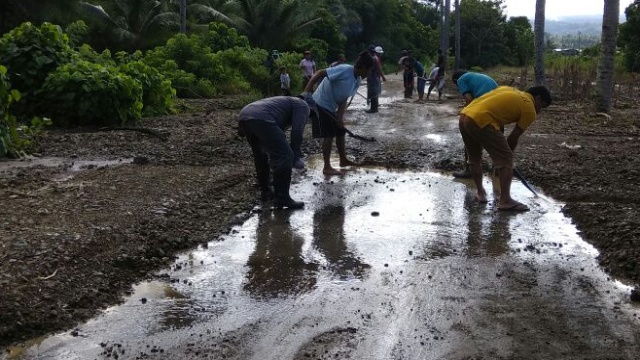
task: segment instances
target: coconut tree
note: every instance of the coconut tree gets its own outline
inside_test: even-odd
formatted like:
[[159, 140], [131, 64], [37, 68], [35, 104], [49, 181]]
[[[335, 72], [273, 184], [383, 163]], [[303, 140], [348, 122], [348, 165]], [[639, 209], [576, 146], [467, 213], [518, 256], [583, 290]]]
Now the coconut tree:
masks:
[[596, 106], [598, 111], [604, 112], [608, 113], [611, 109], [611, 104], [613, 88], [613, 83], [614, 63], [616, 48], [616, 37], [618, 25], [619, 4], [619, 0], [604, 0], [604, 9], [601, 40], [601, 53], [598, 66], [596, 86]]
[[[190, 20], [196, 22], [189, 25], [198, 28], [198, 24], [203, 24], [207, 28], [209, 22], [218, 21], [235, 27], [235, 22], [232, 18], [234, 14], [238, 13], [239, 9], [236, 0], [194, 0], [188, 4], [186, 12]], [[186, 0], [177, 0], [182, 1]]]
[[[442, 54], [446, 59], [449, 52], [450, 30], [450, 0], [445, 0], [444, 3], [443, 16], [444, 14], [443, 33]], [[445, 65], [446, 61], [445, 59]]]
[[304, 33], [302, 32], [321, 19], [315, 15], [317, 6], [314, 1], [302, 0], [236, 0], [239, 10], [238, 17], [234, 21], [241, 32], [248, 37], [252, 45], [266, 49], [291, 47]]
[[0, 34], [10, 30], [24, 22], [29, 21], [36, 24], [40, 24], [45, 21], [61, 25], [67, 24], [77, 19], [77, 15], [76, 11], [79, 0], [0, 0]]
[[545, 44], [544, 29], [546, 0], [536, 0], [536, 7], [534, 25], [535, 60], [534, 70], [535, 74], [535, 81], [537, 85], [545, 85], [546, 81], [544, 64]]
[[94, 25], [95, 23], [113, 37], [115, 47], [127, 50], [145, 49], [155, 44], [159, 35], [163, 34], [163, 30], [170, 27], [175, 28], [179, 23], [180, 19], [178, 14], [169, 10], [167, 3], [156, 0], [111, 0], [104, 3], [105, 7], [88, 3], [81, 3], [81, 9]]

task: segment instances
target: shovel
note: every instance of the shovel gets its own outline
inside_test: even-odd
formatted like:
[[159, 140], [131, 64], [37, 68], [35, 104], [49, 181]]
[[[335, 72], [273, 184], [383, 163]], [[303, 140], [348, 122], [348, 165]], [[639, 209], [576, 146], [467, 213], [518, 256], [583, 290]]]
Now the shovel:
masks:
[[339, 122], [337, 118], [332, 114], [328, 112], [324, 111], [327, 115], [328, 115], [333, 119], [337, 126], [344, 130], [347, 134], [348, 136], [362, 141], [369, 142], [374, 142], [376, 141], [374, 137], [371, 137], [354, 134], [354, 133], [344, 126], [339, 124]]
[[538, 194], [534, 189], [532, 185], [528, 183], [528, 182], [523, 176], [518, 169], [514, 167], [513, 170], [513, 175], [519, 180], [520, 180], [523, 185], [534, 194], [535, 197], [538, 197]]

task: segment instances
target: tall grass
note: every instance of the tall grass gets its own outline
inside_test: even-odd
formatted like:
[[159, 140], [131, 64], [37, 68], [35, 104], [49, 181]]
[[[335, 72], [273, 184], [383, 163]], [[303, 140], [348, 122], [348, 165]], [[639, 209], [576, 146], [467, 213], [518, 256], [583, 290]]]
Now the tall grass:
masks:
[[[553, 54], [546, 57], [545, 62], [545, 73], [548, 87], [555, 99], [582, 102], [592, 102], [595, 95], [597, 72], [598, 57], [578, 56], [566, 56]], [[614, 77], [613, 105], [618, 106], [637, 101], [640, 97], [640, 74], [625, 72], [621, 57], [616, 57]], [[488, 70], [487, 74], [493, 77], [501, 85], [510, 85], [523, 90], [535, 84], [535, 76], [533, 66], [520, 68], [506, 67], [498, 67]]]

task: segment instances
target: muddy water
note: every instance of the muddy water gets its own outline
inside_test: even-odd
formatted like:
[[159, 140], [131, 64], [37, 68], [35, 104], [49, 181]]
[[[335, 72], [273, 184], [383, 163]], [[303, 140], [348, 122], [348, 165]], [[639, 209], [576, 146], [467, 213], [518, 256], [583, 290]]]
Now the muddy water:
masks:
[[[157, 281], [139, 284], [121, 306], [109, 308], [100, 316], [65, 333], [37, 340], [25, 348], [17, 348], [3, 358], [44, 359], [143, 358], [166, 359], [461, 359], [636, 358], [640, 350], [640, 310], [627, 302], [629, 288], [610, 279], [597, 266], [595, 249], [583, 241], [569, 219], [561, 214], [562, 204], [543, 196], [535, 197], [519, 183], [513, 183], [514, 197], [530, 206], [531, 212], [515, 214], [496, 211], [493, 201], [484, 205], [475, 203], [471, 184], [437, 172], [403, 172], [372, 168], [354, 169], [342, 177], [326, 178], [320, 174], [321, 160], [310, 157], [307, 172], [296, 173], [292, 196], [307, 203], [304, 210], [294, 211], [255, 208], [253, 215], [227, 235], [180, 257], [173, 266], [160, 272]], [[394, 128], [411, 127], [409, 135], [449, 145], [455, 138], [456, 117], [444, 106], [430, 112], [401, 101], [392, 102], [377, 116], [387, 123], [353, 113], [353, 130], [374, 134], [381, 141], [394, 142]]]

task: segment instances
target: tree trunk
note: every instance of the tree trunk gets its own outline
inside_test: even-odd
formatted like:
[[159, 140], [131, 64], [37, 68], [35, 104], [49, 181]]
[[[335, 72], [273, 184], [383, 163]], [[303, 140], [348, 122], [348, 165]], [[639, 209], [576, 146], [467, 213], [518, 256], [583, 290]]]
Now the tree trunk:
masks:
[[613, 86], [614, 63], [616, 48], [616, 37], [618, 24], [619, 4], [619, 0], [604, 0], [604, 9], [601, 40], [601, 53], [598, 66], [596, 86], [596, 106], [598, 111], [608, 113], [611, 109]]
[[188, 0], [180, 0], [179, 7], [180, 5], [180, 33], [185, 34], [186, 32], [186, 16], [187, 8], [186, 1]]
[[535, 81], [536, 85], [545, 85], [546, 83], [544, 64], [545, 46], [545, 35], [544, 31], [545, 19], [545, 0], [536, 0], [536, 10], [534, 23], [535, 61], [534, 69], [535, 75]]
[[460, 69], [460, 38], [461, 26], [460, 21], [461, 21], [459, 0], [454, 0], [455, 12], [455, 59], [454, 66], [455, 70]]
[[442, 52], [443, 56], [445, 60], [445, 64], [447, 63], [446, 59], [447, 59], [449, 53], [450, 37], [450, 7], [451, 5], [450, 0], [446, 0], [444, 10], [444, 22]]

